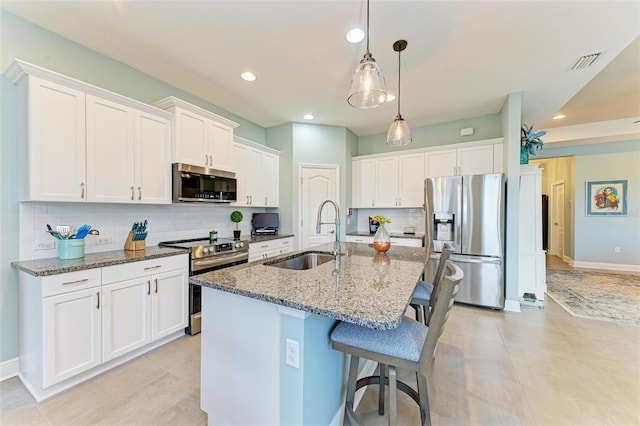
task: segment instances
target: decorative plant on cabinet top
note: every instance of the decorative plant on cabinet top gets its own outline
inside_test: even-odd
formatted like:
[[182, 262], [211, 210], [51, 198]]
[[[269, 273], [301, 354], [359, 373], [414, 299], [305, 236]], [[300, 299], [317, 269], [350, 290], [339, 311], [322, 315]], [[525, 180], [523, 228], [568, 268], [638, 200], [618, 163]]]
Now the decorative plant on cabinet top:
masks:
[[523, 123], [521, 129], [521, 141], [520, 164], [528, 164], [529, 155], [536, 155], [543, 150], [544, 142], [540, 138], [546, 134], [546, 131], [540, 131], [536, 132], [532, 129], [534, 125], [529, 126], [525, 123]]

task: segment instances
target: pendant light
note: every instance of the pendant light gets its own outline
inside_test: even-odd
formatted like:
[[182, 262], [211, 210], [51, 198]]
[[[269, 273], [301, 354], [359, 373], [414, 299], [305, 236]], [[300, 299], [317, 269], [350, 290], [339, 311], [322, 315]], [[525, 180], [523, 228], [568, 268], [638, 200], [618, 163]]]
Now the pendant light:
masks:
[[387, 137], [387, 145], [394, 146], [404, 146], [409, 144], [412, 142], [411, 131], [409, 127], [400, 113], [400, 53], [406, 49], [408, 43], [404, 40], [398, 40], [393, 45], [394, 51], [398, 52], [398, 92], [397, 96], [398, 104], [398, 111], [395, 119], [389, 129]]
[[367, 41], [366, 51], [363, 58], [357, 66], [351, 81], [348, 98], [347, 100], [350, 105], [356, 108], [363, 109], [376, 107], [385, 102], [387, 97], [386, 90], [386, 84], [382, 73], [376, 63], [369, 50], [369, 0], [367, 0], [367, 31], [366, 35]]

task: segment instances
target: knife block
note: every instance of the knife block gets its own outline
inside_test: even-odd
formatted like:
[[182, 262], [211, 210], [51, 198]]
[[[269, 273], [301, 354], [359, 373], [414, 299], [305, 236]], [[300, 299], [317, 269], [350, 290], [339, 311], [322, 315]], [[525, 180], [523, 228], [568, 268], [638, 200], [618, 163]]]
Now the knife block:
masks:
[[131, 231], [129, 233], [126, 241], [124, 247], [125, 250], [134, 251], [144, 250], [146, 249], [146, 245], [145, 240], [133, 240], [134, 233], [135, 232]]

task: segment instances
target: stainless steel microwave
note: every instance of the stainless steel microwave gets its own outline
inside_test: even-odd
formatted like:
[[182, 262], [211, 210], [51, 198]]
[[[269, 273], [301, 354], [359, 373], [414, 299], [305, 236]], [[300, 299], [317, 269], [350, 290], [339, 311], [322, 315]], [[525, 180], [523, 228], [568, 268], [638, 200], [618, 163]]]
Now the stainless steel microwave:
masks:
[[173, 184], [173, 202], [210, 202], [227, 203], [237, 201], [237, 181], [234, 173], [230, 172], [197, 166], [180, 163], [174, 163], [172, 166]]

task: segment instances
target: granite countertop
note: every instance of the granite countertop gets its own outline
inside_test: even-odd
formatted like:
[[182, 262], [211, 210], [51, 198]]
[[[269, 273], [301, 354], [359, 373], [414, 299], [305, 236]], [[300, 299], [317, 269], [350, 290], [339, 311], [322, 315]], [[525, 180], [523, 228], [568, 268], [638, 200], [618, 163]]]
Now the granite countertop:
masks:
[[[424, 237], [424, 233], [407, 234], [399, 233], [389, 233], [390, 237], [397, 238], [416, 239], [420, 239], [421, 241]], [[359, 232], [347, 232], [346, 235], [357, 236], [370, 236], [372, 237], [376, 234], [372, 234], [368, 232], [362, 231], [363, 232], [357, 231]]]
[[86, 254], [83, 258], [65, 260], [61, 260], [57, 258], [50, 258], [12, 262], [11, 266], [35, 276], [45, 276], [77, 271], [97, 268], [164, 257], [178, 255], [188, 253], [188, 250], [154, 246], [147, 246], [145, 250], [135, 251], [117, 250]]
[[392, 329], [398, 326], [409, 302], [417, 281], [420, 277], [427, 257], [424, 248], [402, 247], [393, 247], [385, 254], [377, 255], [376, 251], [367, 245], [342, 242], [339, 261], [334, 260], [307, 270], [297, 271], [265, 265], [276, 260], [284, 260], [306, 251], [332, 251], [333, 243], [299, 251], [295, 253], [197, 275], [190, 278], [190, 283], [237, 294], [376, 329]]
[[285, 238], [294, 237], [294, 235], [292, 234], [277, 234], [275, 235], [251, 235], [251, 238], [249, 239], [249, 243], [256, 243], [268, 241], [277, 239], [281, 239]]

